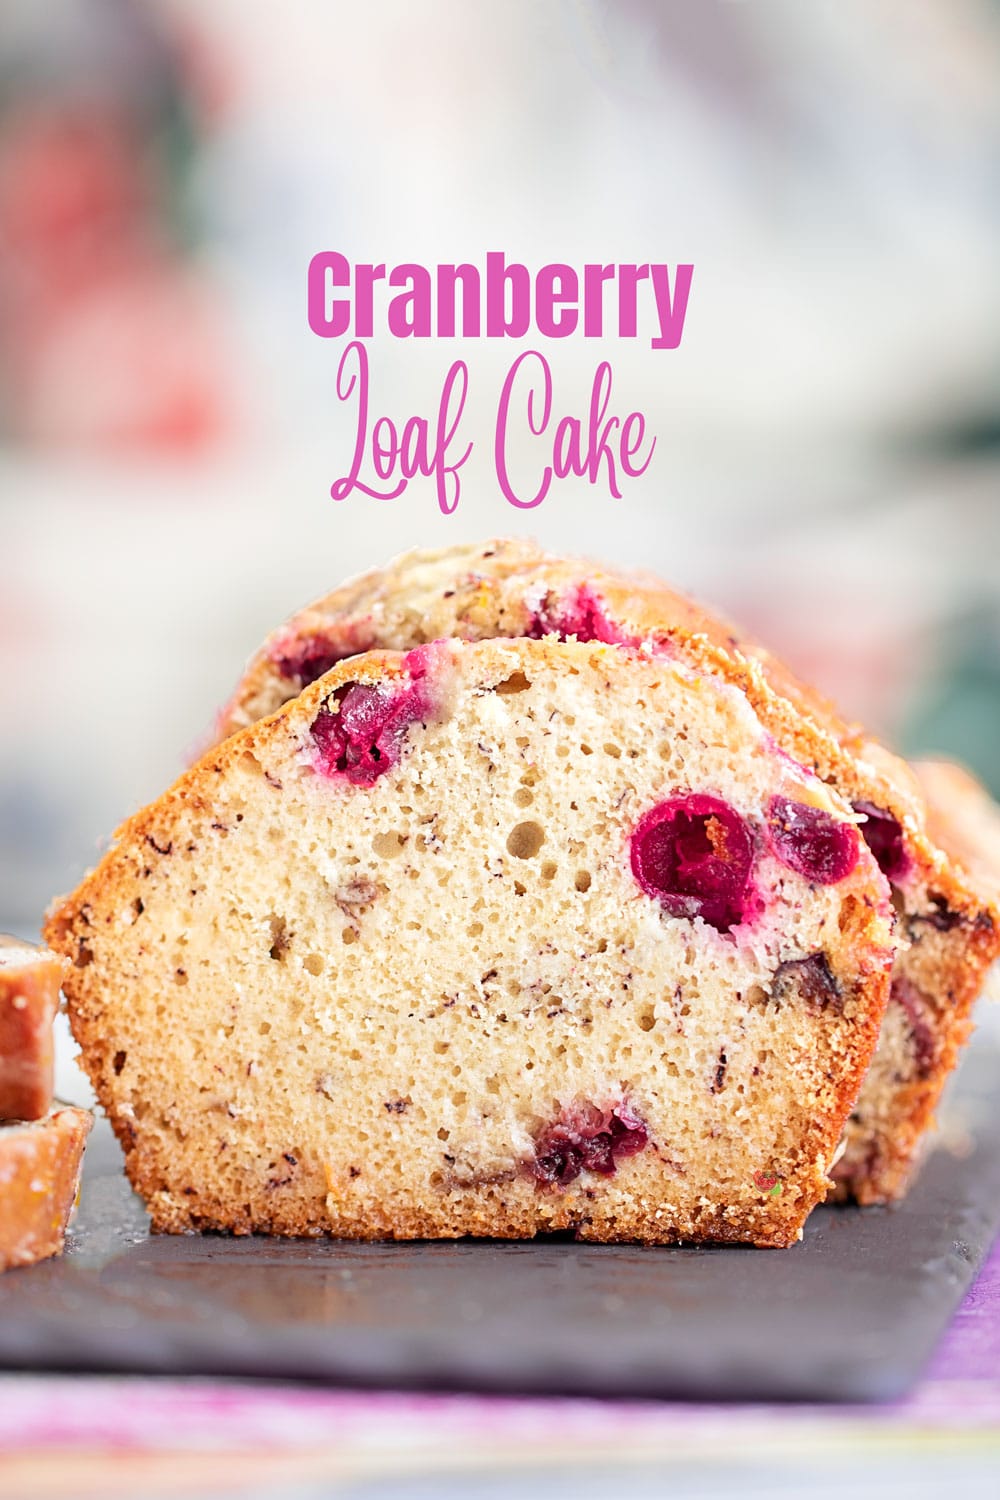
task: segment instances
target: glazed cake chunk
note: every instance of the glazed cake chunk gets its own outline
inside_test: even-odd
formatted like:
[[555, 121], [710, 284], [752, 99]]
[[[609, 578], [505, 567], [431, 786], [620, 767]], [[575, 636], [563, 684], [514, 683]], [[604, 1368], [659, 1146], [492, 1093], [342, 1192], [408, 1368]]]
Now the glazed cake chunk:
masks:
[[28, 1265], [62, 1252], [66, 1230], [77, 1196], [84, 1148], [93, 1120], [86, 1111], [64, 1106], [35, 1122], [0, 1126], [0, 1271]]
[[0, 933], [0, 1120], [33, 1120], [47, 1113], [52, 1103], [53, 1079], [53, 1022], [58, 1008], [64, 961], [49, 951]]
[[252, 660], [217, 728], [223, 736], [274, 710], [336, 661], [358, 650], [380, 647], [404, 650], [442, 635], [477, 640], [495, 636], [591, 640], [615, 644], [627, 652], [641, 644], [738, 685], [780, 747], [838, 791], [863, 819], [862, 832], [891, 884], [900, 922], [900, 942], [892, 994], [877, 1055], [845, 1134], [845, 1147], [836, 1168], [837, 1195], [870, 1204], [902, 1195], [943, 1086], [970, 1031], [972, 1008], [991, 963], [1000, 955], [1000, 900], [996, 881], [948, 837], [929, 827], [922, 792], [907, 765], [841, 717], [767, 652], [650, 575], [629, 576], [589, 563], [548, 556], [529, 541], [505, 539], [443, 552], [414, 552], [343, 586], [296, 616], [272, 636]]
[[893, 951], [889, 890], [844, 801], [778, 749], [740, 690], [660, 656], [592, 643], [501, 640], [362, 655], [337, 666], [275, 715], [226, 740], [120, 831], [117, 844], [47, 922], [47, 940], [73, 964], [65, 985], [72, 1025], [92, 1081], [126, 1152], [127, 1169], [158, 1230], [214, 1229], [354, 1237], [523, 1236], [569, 1228], [587, 1240], [717, 1240], [788, 1246], [827, 1187], [827, 1173], [877, 1038]]

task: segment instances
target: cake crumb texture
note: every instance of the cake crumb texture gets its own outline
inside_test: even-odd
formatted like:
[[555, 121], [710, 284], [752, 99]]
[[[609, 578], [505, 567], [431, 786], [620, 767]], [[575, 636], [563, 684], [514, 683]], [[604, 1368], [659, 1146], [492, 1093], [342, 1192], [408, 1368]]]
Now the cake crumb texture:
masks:
[[[64, 990], [84, 1064], [125, 1151], [128, 1172], [160, 1231], [203, 1229], [371, 1239], [481, 1235], [519, 1238], [562, 1229], [596, 1241], [710, 1240], [789, 1246], [828, 1187], [828, 1170], [876, 1043], [895, 949], [889, 888], [845, 800], [781, 750], [741, 689], [652, 650], [547, 638], [452, 642], [346, 658], [274, 713], [229, 737], [123, 829], [99, 865], [50, 915], [45, 938], [70, 963]], [[788, 853], [792, 825], [807, 830], [806, 845]]]

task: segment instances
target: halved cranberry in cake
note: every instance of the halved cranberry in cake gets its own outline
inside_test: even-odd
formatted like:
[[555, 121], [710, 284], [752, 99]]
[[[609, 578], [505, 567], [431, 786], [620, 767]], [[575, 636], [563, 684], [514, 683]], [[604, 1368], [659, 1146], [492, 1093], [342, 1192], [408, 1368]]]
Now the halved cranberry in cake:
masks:
[[861, 826], [861, 833], [886, 878], [897, 883], [904, 879], [909, 872], [911, 863], [905, 844], [902, 827], [893, 815], [869, 802], [862, 801], [854, 804], [854, 811], [864, 815], [866, 820]]
[[779, 859], [790, 868], [815, 885], [834, 884], [846, 878], [855, 868], [859, 855], [859, 843], [857, 831], [853, 824], [839, 821], [824, 810], [776, 795], [770, 801], [768, 827], [771, 845]]
[[706, 794], [687, 794], [671, 798], [646, 812], [631, 838], [631, 867], [640, 887], [674, 917], [700, 918], [723, 933], [752, 916], [756, 901], [751, 884], [753, 843], [749, 827], [733, 807], [719, 798]]
[[399, 762], [404, 736], [414, 723], [425, 722], [437, 712], [438, 700], [431, 683], [429, 647], [419, 647], [404, 657], [409, 677], [384, 684], [347, 683], [332, 695], [340, 705], [338, 713], [325, 706], [311, 725], [311, 735], [317, 750], [316, 767], [325, 776], [343, 775], [354, 785], [369, 786]]
[[528, 1166], [538, 1184], [566, 1186], [585, 1170], [608, 1176], [615, 1174], [618, 1159], [638, 1154], [648, 1143], [648, 1132], [644, 1123], [624, 1101], [610, 1109], [603, 1109], [584, 1100], [565, 1111], [558, 1121], [546, 1128], [536, 1140], [534, 1160]]
[[598, 642], [604, 644], [634, 646], [639, 644], [639, 638], [627, 632], [608, 617], [603, 601], [589, 585], [584, 584], [558, 595], [551, 590], [533, 611], [525, 634], [528, 638], [539, 639], [548, 635], [556, 635], [563, 641], [572, 636], [582, 642]]

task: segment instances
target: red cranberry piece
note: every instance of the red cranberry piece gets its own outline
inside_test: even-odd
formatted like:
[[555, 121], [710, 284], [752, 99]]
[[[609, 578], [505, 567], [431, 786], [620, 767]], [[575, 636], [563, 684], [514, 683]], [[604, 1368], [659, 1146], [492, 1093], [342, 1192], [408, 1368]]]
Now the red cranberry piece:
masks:
[[586, 1170], [607, 1176], [615, 1175], [618, 1158], [636, 1155], [648, 1142], [648, 1128], [624, 1102], [611, 1110], [602, 1110], [590, 1103], [582, 1103], [565, 1112], [559, 1121], [545, 1129], [535, 1142], [535, 1157], [530, 1166], [531, 1173], [539, 1184], [566, 1186]]
[[632, 1113], [627, 1106], [621, 1105], [613, 1112], [611, 1123], [612, 1150], [615, 1158], [635, 1155], [642, 1151], [648, 1142], [648, 1130], [644, 1122]]
[[826, 953], [818, 952], [801, 959], [787, 961], [779, 965], [773, 981], [773, 993], [781, 999], [792, 993], [799, 997], [809, 1006], [821, 1011], [831, 1008], [839, 1012], [843, 1010], [843, 996], [842, 989], [831, 968]]
[[412, 724], [428, 719], [434, 711], [434, 698], [429, 686], [428, 669], [423, 655], [414, 650], [404, 659], [411, 672], [410, 679], [390, 684], [347, 684], [334, 694], [339, 703], [339, 713], [324, 707], [313, 723], [311, 733], [318, 752], [317, 769], [326, 776], [343, 775], [354, 785], [369, 786], [399, 761], [405, 734]]
[[631, 839], [631, 866], [636, 879], [646, 893], [659, 901], [673, 917], [701, 918], [722, 933], [746, 920], [753, 907], [750, 875], [754, 856], [751, 833], [740, 815], [728, 803], [706, 793], [677, 796], [650, 809], [639, 823]]
[[866, 819], [860, 830], [877, 863], [888, 880], [899, 883], [909, 872], [911, 861], [905, 846], [902, 826], [893, 815], [869, 802], [863, 801], [854, 804], [854, 810], [860, 814], [864, 814]]
[[604, 1175], [614, 1175], [615, 1165], [612, 1134], [608, 1131], [604, 1131], [584, 1142], [581, 1147], [583, 1168]]
[[311, 637], [274, 653], [271, 659], [281, 676], [288, 681], [298, 681], [303, 688], [312, 684], [339, 662], [354, 653], [349, 649], [345, 650], [339, 648], [331, 641], [321, 637]]
[[769, 829], [771, 844], [779, 859], [810, 882], [821, 885], [834, 884], [844, 879], [855, 868], [859, 855], [859, 839], [854, 825], [838, 821], [824, 810], [781, 797], [772, 797], [769, 809]]
[[565, 1186], [578, 1177], [583, 1166], [583, 1153], [579, 1142], [563, 1127], [555, 1126], [550, 1128], [536, 1145], [536, 1158], [532, 1168], [533, 1174], [539, 1182], [550, 1184], [555, 1183]]
[[[949, 932], [962, 925], [964, 919], [960, 913], [950, 909], [942, 897], [932, 895], [930, 899], [929, 910], [924, 913], [911, 915], [907, 920], [911, 932], [921, 924], [925, 924], [940, 932]], [[919, 942], [919, 934], [912, 939]]]
[[892, 981], [890, 1001], [899, 1004], [905, 1012], [908, 1021], [917, 1075], [921, 1080], [929, 1077], [937, 1060], [937, 1038], [928, 1016], [929, 1004], [922, 992], [906, 978], [897, 975]]
[[393, 697], [381, 687], [364, 684], [351, 684], [337, 691], [336, 697], [340, 705], [339, 713], [325, 707], [313, 723], [311, 733], [319, 753], [318, 769], [327, 776], [342, 774], [355, 785], [370, 785], [398, 759], [398, 748], [392, 730]]
[[538, 639], [554, 633], [563, 641], [572, 636], [581, 642], [596, 642], [612, 645], [639, 645], [639, 638], [629, 634], [608, 618], [602, 599], [585, 583], [560, 597], [550, 592], [539, 607], [533, 611], [526, 633], [529, 638]]

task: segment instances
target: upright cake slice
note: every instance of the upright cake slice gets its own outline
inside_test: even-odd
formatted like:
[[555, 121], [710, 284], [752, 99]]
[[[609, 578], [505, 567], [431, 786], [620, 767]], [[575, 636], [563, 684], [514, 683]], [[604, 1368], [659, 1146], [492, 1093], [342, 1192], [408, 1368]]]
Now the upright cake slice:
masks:
[[53, 1085], [53, 1023], [58, 1007], [64, 961], [52, 953], [5, 934], [0, 934], [0, 1119], [33, 1120], [45, 1114], [51, 1108]]
[[125, 1149], [128, 1171], [160, 1230], [203, 1228], [365, 1237], [520, 1236], [573, 1227], [583, 1239], [667, 1242], [682, 1238], [789, 1245], [828, 1184], [826, 1175], [878, 1035], [893, 952], [889, 890], [844, 801], [779, 749], [739, 689], [651, 652], [589, 644], [523, 640], [425, 646], [406, 654], [367, 654], [341, 664], [274, 715], [227, 740], [120, 831], [117, 844], [47, 922], [47, 940], [73, 963], [64, 987], [84, 1063]]
[[867, 1204], [901, 1195], [941, 1091], [971, 1027], [971, 1010], [990, 965], [1000, 952], [1000, 903], [995, 882], [947, 839], [942, 844], [929, 834], [921, 791], [907, 767], [794, 678], [774, 657], [654, 578], [625, 576], [589, 563], [549, 557], [530, 542], [510, 539], [438, 553], [414, 552], [335, 591], [283, 625], [254, 658], [218, 725], [222, 736], [272, 711], [342, 657], [369, 648], [408, 649], [423, 641], [451, 635], [474, 641], [495, 636], [595, 640], [632, 648], [641, 642], [740, 686], [779, 746], [839, 791], [864, 819], [862, 830], [892, 886], [901, 921], [900, 944], [892, 994], [877, 1054], [846, 1132], [846, 1148], [836, 1167], [837, 1191]]

